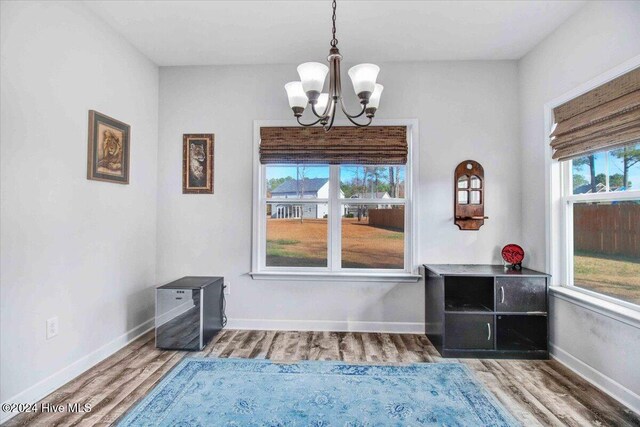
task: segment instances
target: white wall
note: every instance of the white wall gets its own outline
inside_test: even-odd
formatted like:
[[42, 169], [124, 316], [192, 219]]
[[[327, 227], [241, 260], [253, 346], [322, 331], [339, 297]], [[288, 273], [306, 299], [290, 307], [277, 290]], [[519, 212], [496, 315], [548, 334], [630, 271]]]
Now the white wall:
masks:
[[[527, 183], [522, 200], [522, 233], [531, 268], [545, 269], [545, 202], [547, 198], [545, 179], [545, 159], [550, 155], [545, 144], [544, 104], [639, 54], [640, 50], [640, 2], [593, 2], [588, 4], [519, 62], [520, 112], [522, 151], [522, 175]], [[634, 396], [623, 391], [624, 387], [636, 396], [635, 407], [640, 411], [640, 372], [638, 368], [640, 341], [637, 328], [558, 298], [553, 298], [551, 305], [551, 340], [557, 356], [568, 355], [576, 359], [574, 367], [583, 362], [585, 370], [592, 369], [622, 386], [616, 393], [630, 403]], [[612, 392], [611, 384], [601, 384]], [[553, 280], [559, 285], [560, 277]]]
[[[286, 119], [295, 125], [283, 87], [286, 82], [296, 78], [296, 64], [272, 66], [162, 67], [160, 73], [160, 105], [158, 187], [158, 283], [164, 283], [184, 275], [223, 275], [232, 284], [227, 306], [231, 326], [327, 329], [421, 330], [424, 317], [424, 286], [419, 283], [354, 283], [275, 281], [253, 280], [247, 275], [251, 267], [252, 171], [253, 120]], [[439, 263], [454, 262], [483, 263], [500, 262], [499, 249], [506, 243], [520, 241], [520, 189], [517, 99], [517, 71], [515, 62], [437, 62], [381, 64], [380, 80], [386, 86], [378, 118], [418, 118], [420, 129], [419, 152], [420, 162], [418, 263]], [[453, 172], [457, 163], [472, 158], [483, 164], [486, 174], [487, 214], [490, 218], [478, 232], [460, 231], [453, 223]], [[182, 133], [215, 133], [215, 195], [185, 195], [181, 194]], [[346, 86], [347, 98], [353, 99], [351, 86]]]
[[[158, 91], [158, 69], [78, 2], [9, 2], [1, 1], [1, 253], [1, 379], [0, 402], [22, 393], [17, 400], [24, 403], [82, 367], [96, 355], [95, 351], [139, 326], [153, 317], [153, 288], [155, 284]], [[131, 125], [130, 185], [123, 185], [86, 180], [88, 109], [94, 109]], [[45, 341], [45, 320], [54, 316], [59, 316], [59, 336]], [[81, 359], [81, 363], [61, 373], [62, 369]], [[48, 378], [36, 388], [26, 389]]]

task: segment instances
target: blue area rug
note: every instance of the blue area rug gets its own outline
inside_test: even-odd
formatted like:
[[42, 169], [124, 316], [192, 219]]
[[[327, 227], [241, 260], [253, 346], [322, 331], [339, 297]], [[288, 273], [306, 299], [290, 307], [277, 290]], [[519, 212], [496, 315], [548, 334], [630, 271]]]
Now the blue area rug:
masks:
[[514, 426], [519, 424], [474, 378], [466, 366], [458, 363], [426, 364], [413, 364], [400, 366], [347, 364], [340, 362], [301, 362], [289, 364], [273, 363], [267, 360], [186, 358], [162, 379], [158, 385], [119, 422], [117, 426], [317, 426]]

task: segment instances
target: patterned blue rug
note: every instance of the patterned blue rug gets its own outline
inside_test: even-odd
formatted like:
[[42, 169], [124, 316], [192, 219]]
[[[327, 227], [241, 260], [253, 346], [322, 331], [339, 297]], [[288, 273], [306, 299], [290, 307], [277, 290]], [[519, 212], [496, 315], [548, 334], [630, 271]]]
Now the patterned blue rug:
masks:
[[355, 365], [338, 362], [301, 362], [290, 364], [273, 363], [267, 360], [186, 358], [162, 379], [158, 385], [119, 422], [117, 426], [317, 426], [515, 426], [519, 424], [473, 377], [467, 367], [459, 363], [391, 365]]

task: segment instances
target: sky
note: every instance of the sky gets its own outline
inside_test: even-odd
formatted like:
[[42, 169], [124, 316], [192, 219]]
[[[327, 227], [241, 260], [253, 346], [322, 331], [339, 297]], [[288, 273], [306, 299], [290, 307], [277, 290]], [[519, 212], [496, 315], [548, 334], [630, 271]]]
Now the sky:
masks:
[[[623, 160], [611, 155], [608, 158], [609, 175], [619, 174], [623, 174]], [[631, 181], [633, 189], [640, 189], [640, 163], [637, 163], [631, 167], [628, 172], [628, 180]], [[595, 170], [596, 174], [605, 173], [606, 165], [606, 153], [597, 153], [595, 156]], [[579, 174], [583, 176], [588, 182], [590, 179], [590, 173], [589, 164], [582, 166], [578, 169], [574, 167], [573, 170], [574, 175]]]
[[[266, 171], [266, 179], [291, 177], [296, 179], [297, 175], [297, 166], [294, 165], [290, 166], [267, 166]], [[306, 166], [304, 172], [306, 178], [329, 178], [329, 166]], [[363, 176], [362, 167], [359, 167], [347, 165], [341, 167], [341, 182], [350, 182], [358, 172], [360, 180]], [[400, 180], [403, 181], [404, 177], [405, 167], [401, 165], [400, 170]], [[385, 183], [388, 179], [384, 179]]]
[[[267, 180], [274, 178], [285, 178], [289, 176], [296, 179], [297, 175], [297, 166], [267, 166], [266, 171], [266, 176]], [[312, 166], [307, 166], [305, 169], [305, 178], [329, 178], [329, 168], [325, 166], [318, 167]]]

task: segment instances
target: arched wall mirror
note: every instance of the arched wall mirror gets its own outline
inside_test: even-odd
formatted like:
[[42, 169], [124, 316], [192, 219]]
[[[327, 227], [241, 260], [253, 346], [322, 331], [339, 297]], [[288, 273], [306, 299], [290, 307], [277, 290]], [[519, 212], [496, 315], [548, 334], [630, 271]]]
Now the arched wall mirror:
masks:
[[477, 230], [484, 224], [484, 220], [489, 218], [484, 216], [484, 192], [485, 188], [483, 167], [477, 162], [472, 160], [466, 160], [458, 165], [455, 170], [455, 190], [454, 223], [462, 230]]

